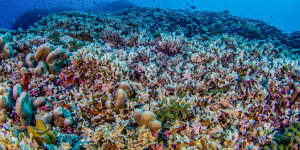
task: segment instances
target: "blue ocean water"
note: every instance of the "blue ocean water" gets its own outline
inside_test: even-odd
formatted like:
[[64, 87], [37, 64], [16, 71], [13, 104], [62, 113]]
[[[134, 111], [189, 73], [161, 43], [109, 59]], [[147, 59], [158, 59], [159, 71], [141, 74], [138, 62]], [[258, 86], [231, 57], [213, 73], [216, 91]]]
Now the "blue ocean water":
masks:
[[[300, 1], [298, 0], [244, 0], [243, 1], [237, 0], [116, 0], [107, 10], [112, 11], [128, 7], [133, 4], [133, 5], [147, 7], [154, 7], [174, 9], [182, 9], [219, 11], [225, 10], [229, 10], [232, 15], [255, 19], [263, 20], [269, 24], [275, 26], [284, 32], [289, 33], [300, 29]], [[24, 0], [0, 0], [0, 28], [11, 28], [16, 21], [17, 17], [28, 11], [34, 10], [47, 9], [54, 12], [53, 8], [63, 10], [67, 9], [82, 10], [91, 10], [96, 12], [103, 11], [107, 5], [108, 5], [115, 0]], [[38, 16], [39, 11], [35, 11], [38, 13], [31, 13], [31, 18], [33, 14]], [[40, 15], [45, 15], [45, 13], [40, 13]]]

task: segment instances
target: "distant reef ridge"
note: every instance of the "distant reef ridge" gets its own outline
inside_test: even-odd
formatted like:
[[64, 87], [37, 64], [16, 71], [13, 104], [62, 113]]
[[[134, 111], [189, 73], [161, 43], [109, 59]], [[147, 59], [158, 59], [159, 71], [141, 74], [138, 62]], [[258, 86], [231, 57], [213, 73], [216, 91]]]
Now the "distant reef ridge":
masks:
[[[47, 16], [52, 13], [59, 13], [72, 10], [71, 8], [59, 6], [60, 7], [56, 7], [49, 9], [35, 9], [29, 10], [25, 12], [18, 16], [11, 27], [11, 29], [15, 30], [19, 28], [26, 29], [24, 30], [28, 29], [28, 27], [33, 25], [34, 23], [38, 21], [43, 17]], [[96, 4], [92, 9], [88, 9], [95, 13], [112, 12], [123, 10], [128, 8], [132, 8], [136, 7], [133, 3], [127, 0], [115, 0], [117, 1], [109, 2], [103, 2]]]
[[[139, 26], [144, 26], [149, 24], [144, 24], [145, 21], [149, 21], [153, 22], [151, 30], [152, 35], [156, 33], [156, 29], [162, 25], [166, 25], [163, 29], [169, 32], [180, 32], [186, 36], [191, 37], [195, 35], [209, 36], [226, 33], [232, 35], [236, 34], [248, 39], [252, 39], [263, 40], [261, 39], [271, 40], [279, 45], [283, 44], [292, 49], [300, 49], [300, 31], [296, 31], [289, 34], [286, 34], [274, 26], [272, 26], [263, 21], [259, 20], [238, 17], [231, 15], [229, 11], [221, 11], [217, 12], [209, 11], [200, 11], [178, 10], [172, 10], [140, 8], [135, 6], [134, 4], [126, 0], [122, 1], [117, 0], [110, 3], [102, 3], [96, 4], [94, 8], [90, 9], [92, 13], [109, 13], [114, 12], [130, 20], [135, 24], [139, 24]], [[26, 29], [45, 16], [49, 15], [51, 13], [59, 13], [67, 10], [71, 10], [70, 8], [59, 7], [51, 9], [36, 9], [28, 11], [20, 15], [13, 24], [11, 29], [15, 30], [19, 28]], [[135, 16], [126, 16], [134, 11]], [[153, 15], [158, 12], [161, 15]], [[151, 17], [151, 20], [147, 19]], [[146, 16], [148, 17], [141, 17]]]

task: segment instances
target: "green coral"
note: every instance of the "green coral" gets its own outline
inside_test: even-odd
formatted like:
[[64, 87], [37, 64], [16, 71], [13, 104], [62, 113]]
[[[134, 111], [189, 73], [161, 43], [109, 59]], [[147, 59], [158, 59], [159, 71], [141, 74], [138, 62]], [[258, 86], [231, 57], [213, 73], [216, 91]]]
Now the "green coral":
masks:
[[29, 126], [27, 127], [28, 135], [26, 131], [20, 130], [8, 124], [3, 124], [5, 125], [0, 126], [0, 150], [3, 149], [20, 149], [24, 150], [37, 149], [43, 149], [56, 150], [62, 148], [63, 143], [69, 143], [72, 148], [75, 149], [82, 149], [83, 145], [87, 143], [87, 140], [83, 140], [82, 137], [78, 136], [75, 134], [67, 134], [59, 133], [58, 129], [51, 129], [46, 126], [41, 120], [37, 120], [36, 122], [36, 126]]
[[179, 93], [178, 91], [176, 95], [180, 98], [182, 98], [186, 96], [187, 94], [187, 93], [183, 91], [179, 91]]
[[28, 128], [28, 132], [33, 138], [34, 139], [36, 140], [39, 145], [42, 145], [42, 143], [51, 144], [56, 144], [56, 138], [57, 140], [56, 134], [52, 131], [47, 129], [46, 125], [40, 120], [37, 120], [36, 125], [36, 127], [30, 126]]
[[210, 94], [214, 95], [220, 93], [225, 93], [231, 88], [228, 86], [223, 87], [211, 88], [205, 91], [204, 90], [204, 94]]
[[265, 150], [274, 149], [276, 150], [292, 149], [296, 146], [296, 147], [300, 145], [300, 122], [295, 122], [290, 125], [290, 126], [286, 128], [282, 131], [278, 131], [275, 135], [273, 139], [271, 144], [264, 146], [264, 148]]
[[171, 123], [177, 120], [184, 120], [188, 119], [189, 113], [189, 108], [192, 106], [189, 104], [182, 104], [178, 102], [174, 101], [176, 100], [171, 100], [169, 105], [164, 105], [168, 102], [167, 101], [165, 98], [164, 101], [163, 99], [159, 105], [159, 107], [160, 109], [156, 111], [155, 112], [156, 115], [158, 120], [162, 122], [163, 126], [164, 127], [168, 127], [168, 123]]

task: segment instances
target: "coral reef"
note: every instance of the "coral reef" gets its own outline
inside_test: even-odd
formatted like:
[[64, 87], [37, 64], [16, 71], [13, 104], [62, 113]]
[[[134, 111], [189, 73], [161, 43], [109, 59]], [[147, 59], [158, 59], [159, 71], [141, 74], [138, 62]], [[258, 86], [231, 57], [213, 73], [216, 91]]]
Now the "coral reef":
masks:
[[234, 17], [225, 12], [193, 12], [178, 10], [168, 10], [144, 8], [134, 8], [112, 13], [96, 14], [81, 12], [67, 12], [46, 16], [26, 30], [10, 31], [1, 32], [0, 71], [0, 149], [153, 149], [262, 149], [271, 146], [294, 148], [299, 147], [298, 141], [300, 66], [298, 54], [283, 38], [279, 30], [259, 21]]

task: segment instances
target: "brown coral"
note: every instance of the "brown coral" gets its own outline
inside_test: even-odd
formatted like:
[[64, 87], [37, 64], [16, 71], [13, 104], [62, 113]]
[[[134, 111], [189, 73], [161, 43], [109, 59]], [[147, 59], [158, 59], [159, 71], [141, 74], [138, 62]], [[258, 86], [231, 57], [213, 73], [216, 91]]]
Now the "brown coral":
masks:
[[293, 104], [297, 101], [300, 101], [300, 93], [299, 95], [300, 91], [300, 84], [295, 83], [294, 85], [293, 83], [293, 87], [294, 91], [290, 100], [290, 104], [292, 105]]
[[159, 131], [157, 130], [161, 129], [162, 126], [160, 121], [156, 120], [154, 120], [150, 122], [148, 126], [149, 126], [150, 131], [154, 132], [152, 131]]
[[123, 107], [125, 102], [126, 100], [127, 102], [128, 98], [126, 91], [122, 89], [118, 89], [117, 93], [116, 94], [115, 107], [118, 108]]
[[51, 50], [49, 45], [48, 44], [45, 44], [41, 45], [38, 47], [36, 52], [35, 53], [34, 57], [36, 62], [43, 61], [45, 61], [47, 56], [48, 56]]
[[4, 58], [6, 58], [7, 59], [13, 57], [14, 56], [14, 52], [12, 43], [10, 41], [8, 44], [7, 42], [4, 46], [3, 51], [4, 56], [3, 54]]
[[155, 120], [155, 114], [153, 112], [149, 111], [146, 111], [142, 113], [139, 121], [139, 125], [143, 126], [142, 125], [148, 126], [147, 125], [153, 120]]

